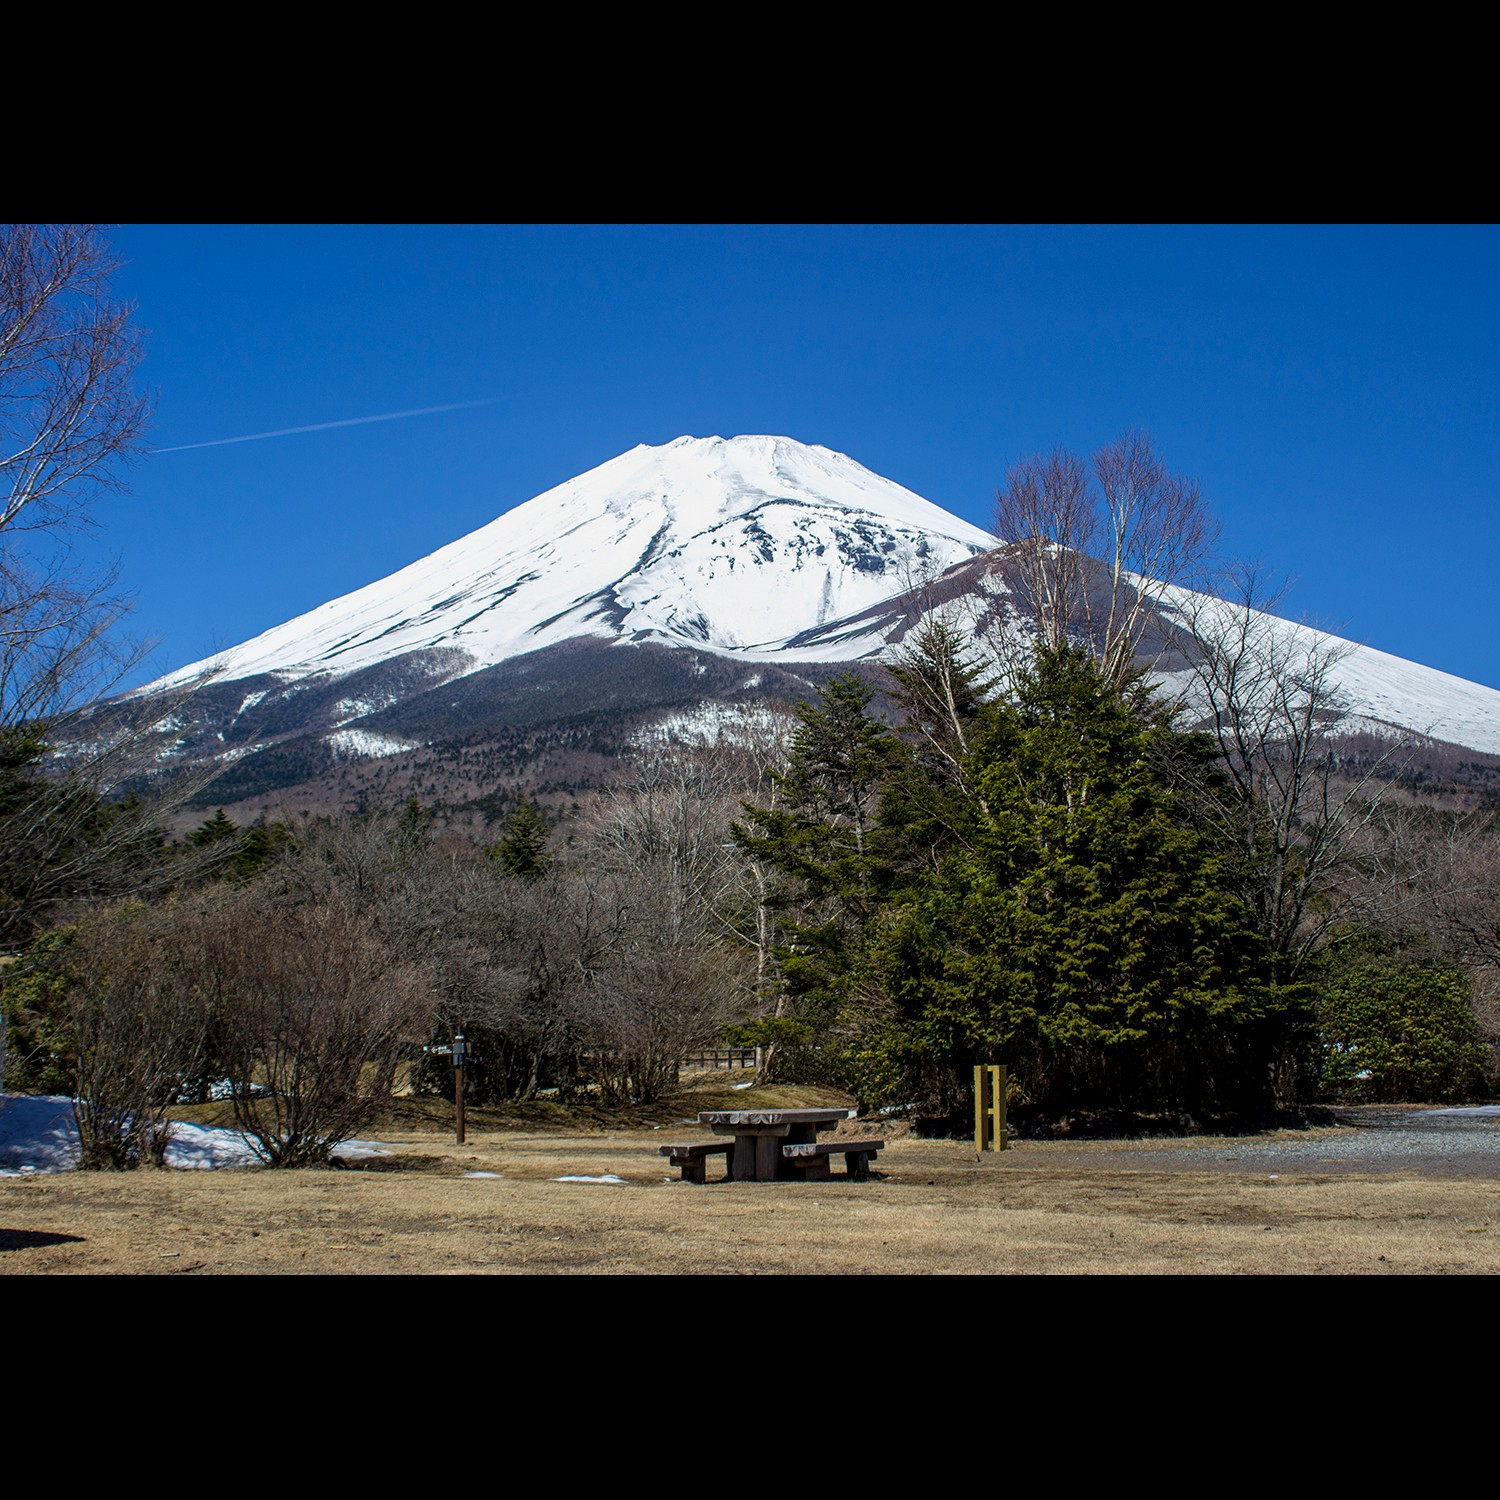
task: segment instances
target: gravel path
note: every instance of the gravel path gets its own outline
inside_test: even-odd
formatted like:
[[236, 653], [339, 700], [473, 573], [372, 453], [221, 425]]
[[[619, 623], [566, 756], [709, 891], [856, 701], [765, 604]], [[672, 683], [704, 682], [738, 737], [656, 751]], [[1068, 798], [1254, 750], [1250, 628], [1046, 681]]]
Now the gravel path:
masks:
[[1414, 1171], [1426, 1175], [1500, 1175], [1500, 1104], [1465, 1108], [1414, 1110], [1402, 1107], [1369, 1106], [1336, 1110], [1341, 1125], [1234, 1140], [1197, 1141], [1178, 1139], [1135, 1150], [1114, 1146], [1111, 1159], [1144, 1169], [1165, 1167], [1164, 1155], [1171, 1158], [1170, 1168], [1196, 1170], [1220, 1168], [1244, 1171], [1322, 1173]]

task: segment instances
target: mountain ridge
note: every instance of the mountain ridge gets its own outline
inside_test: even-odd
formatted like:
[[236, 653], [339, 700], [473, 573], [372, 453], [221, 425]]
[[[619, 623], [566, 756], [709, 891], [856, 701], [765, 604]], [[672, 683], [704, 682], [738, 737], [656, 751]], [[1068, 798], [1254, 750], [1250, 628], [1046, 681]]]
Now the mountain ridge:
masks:
[[[226, 782], [264, 790], [356, 760], [398, 759], [436, 742], [605, 713], [623, 720], [690, 707], [697, 681], [708, 698], [754, 693], [804, 697], [832, 671], [878, 660], [932, 609], [954, 606], [1004, 632], [1025, 628], [1003, 576], [1003, 543], [835, 450], [780, 437], [755, 435], [642, 444], [501, 514], [492, 522], [389, 575], [127, 695], [137, 703], [199, 687], [164, 723], [159, 760], [164, 766], [209, 761], [226, 767]], [[1267, 615], [1255, 616], [1291, 644], [1336, 655], [1349, 733], [1411, 733], [1500, 756], [1500, 692]], [[1152, 619], [1159, 677], [1173, 690], [1187, 688], [1188, 616], [1233, 607], [1184, 589], [1169, 589]]]

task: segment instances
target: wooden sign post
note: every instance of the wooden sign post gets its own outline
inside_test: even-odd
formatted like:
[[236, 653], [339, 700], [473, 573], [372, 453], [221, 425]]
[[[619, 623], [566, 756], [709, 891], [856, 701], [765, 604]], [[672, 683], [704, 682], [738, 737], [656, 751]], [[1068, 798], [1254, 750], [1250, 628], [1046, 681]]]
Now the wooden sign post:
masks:
[[1006, 1102], [1008, 1082], [1007, 1069], [1002, 1065], [989, 1064], [974, 1066], [975, 1136], [976, 1153], [986, 1150], [1006, 1150], [1008, 1143], [1006, 1120]]
[[467, 1048], [464, 1034], [456, 1034], [452, 1046], [426, 1046], [423, 1050], [432, 1055], [450, 1056], [454, 1067], [456, 1123], [456, 1143], [465, 1144], [465, 1114], [464, 1079]]

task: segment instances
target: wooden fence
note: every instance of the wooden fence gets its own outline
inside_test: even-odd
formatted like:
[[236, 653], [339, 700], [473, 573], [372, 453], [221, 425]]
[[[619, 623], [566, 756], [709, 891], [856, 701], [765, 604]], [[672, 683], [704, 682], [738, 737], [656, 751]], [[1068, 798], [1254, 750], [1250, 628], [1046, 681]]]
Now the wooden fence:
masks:
[[754, 1047], [731, 1047], [715, 1049], [702, 1049], [684, 1054], [680, 1065], [684, 1067], [696, 1067], [708, 1069], [758, 1069], [760, 1065], [759, 1049]]

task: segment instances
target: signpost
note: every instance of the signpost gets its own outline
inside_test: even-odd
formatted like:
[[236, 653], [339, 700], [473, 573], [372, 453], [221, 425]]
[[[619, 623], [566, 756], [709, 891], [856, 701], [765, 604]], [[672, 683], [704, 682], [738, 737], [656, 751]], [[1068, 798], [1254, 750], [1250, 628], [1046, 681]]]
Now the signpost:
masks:
[[465, 1119], [464, 1078], [467, 1049], [464, 1035], [460, 1033], [455, 1035], [452, 1046], [426, 1046], [423, 1050], [432, 1055], [452, 1057], [455, 1082], [456, 1140], [458, 1144], [465, 1144]]

